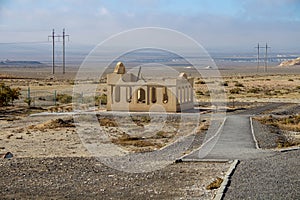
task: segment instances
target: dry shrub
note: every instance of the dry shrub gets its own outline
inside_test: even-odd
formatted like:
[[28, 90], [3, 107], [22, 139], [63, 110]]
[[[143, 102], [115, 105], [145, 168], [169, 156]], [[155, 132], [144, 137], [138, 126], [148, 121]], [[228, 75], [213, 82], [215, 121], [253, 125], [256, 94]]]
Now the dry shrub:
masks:
[[72, 103], [72, 95], [66, 94], [57, 94], [56, 98], [58, 99], [55, 99], [61, 103], [65, 104], [70, 103]]
[[58, 118], [59, 119], [50, 120], [40, 124], [36, 125], [32, 125], [27, 128], [33, 129], [40, 130], [50, 129], [61, 128], [66, 128], [75, 127], [73, 118], [68, 119], [64, 119]]
[[221, 185], [223, 181], [223, 179], [218, 177], [217, 178], [216, 180], [215, 180], [207, 186], [206, 187], [207, 190], [211, 190], [218, 189]]
[[293, 146], [294, 144], [287, 140], [287, 138], [283, 136], [281, 136], [276, 139], [277, 147], [279, 148], [283, 148]]
[[207, 120], [203, 121], [202, 121], [199, 126], [198, 129], [200, 131], [204, 131], [208, 130], [210, 124], [209, 121], [205, 121]]
[[152, 150], [158, 149], [164, 146], [165, 145], [161, 142], [152, 138], [144, 138], [132, 136], [129, 135], [124, 133], [123, 135], [117, 138], [114, 138], [111, 140], [114, 144], [122, 146], [126, 149], [130, 151], [138, 153], [147, 152], [154, 151]]
[[119, 143], [120, 144], [125, 146], [132, 145], [130, 146], [141, 147], [154, 146], [154, 143], [151, 142], [146, 140], [120, 140]]
[[128, 134], [123, 134], [121, 137], [112, 139], [112, 141], [114, 144], [118, 144], [123, 146], [127, 146], [144, 147], [153, 146], [157, 146], [158, 145], [150, 141], [143, 138], [129, 136]]
[[243, 87], [245, 86], [241, 83], [237, 82], [235, 84], [236, 87]]
[[227, 81], [223, 82], [220, 82], [220, 86], [224, 86], [227, 87], [229, 85]]
[[112, 119], [108, 118], [100, 118], [102, 119], [98, 119], [100, 124], [100, 126], [113, 127], [118, 127], [118, 125], [116, 121]]
[[[264, 124], [276, 127], [282, 130], [298, 132], [300, 132], [300, 115], [292, 115], [285, 117], [274, 117], [271, 115], [269, 116], [264, 117], [260, 117], [254, 118]], [[291, 146], [299, 145], [300, 143], [298, 140], [293, 137], [290, 137], [284, 134], [280, 134], [277, 136], [276, 143], [278, 148], [290, 147]]]
[[254, 88], [250, 88], [247, 92], [249, 93], [253, 93], [256, 94], [262, 91], [261, 90], [261, 89], [257, 87], [252, 87]]
[[206, 120], [202, 120], [199, 124], [196, 131], [196, 134], [203, 134], [203, 132], [207, 131], [209, 129], [210, 123], [210, 122]]
[[262, 123], [265, 124], [277, 127], [284, 130], [300, 132], [300, 116], [299, 114], [297, 115], [291, 115], [286, 117], [278, 118], [271, 116], [273, 115], [257, 118], [256, 119]]
[[207, 83], [203, 80], [199, 80], [194, 83], [196, 84], [205, 84]]
[[167, 138], [171, 137], [171, 134], [167, 133], [169, 132], [162, 131], [158, 131], [156, 134], [156, 138]]
[[139, 126], [144, 127], [144, 125], [150, 123], [151, 119], [150, 116], [146, 115], [142, 115], [140, 116], [131, 116], [131, 120], [136, 124]]
[[240, 94], [240, 93], [242, 90], [240, 88], [236, 87], [237, 88], [230, 89], [229, 92], [231, 94]]
[[201, 91], [199, 90], [197, 90], [196, 93], [196, 95], [200, 96], [205, 94]]

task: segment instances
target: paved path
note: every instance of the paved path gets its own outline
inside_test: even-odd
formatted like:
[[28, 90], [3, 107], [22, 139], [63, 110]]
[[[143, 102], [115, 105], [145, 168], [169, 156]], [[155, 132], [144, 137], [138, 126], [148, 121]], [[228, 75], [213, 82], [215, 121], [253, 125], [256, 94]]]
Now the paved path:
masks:
[[221, 125], [212, 138], [202, 145], [200, 149], [184, 157], [182, 160], [185, 161], [197, 159], [222, 160], [228, 160], [237, 159], [242, 160], [254, 158], [261, 156], [263, 154], [267, 155], [268, 151], [260, 150], [256, 149], [254, 139], [251, 130], [250, 117], [246, 115], [230, 115], [232, 116], [227, 116], [225, 120]]
[[275, 156], [265, 157], [261, 159], [246, 160], [241, 162], [238, 166], [233, 175], [228, 189], [225, 195], [225, 200], [244, 199], [281, 199], [292, 200], [300, 198], [300, 171], [299, 173], [300, 165], [300, 150], [288, 151], [290, 152], [279, 153], [279, 152], [273, 155]]

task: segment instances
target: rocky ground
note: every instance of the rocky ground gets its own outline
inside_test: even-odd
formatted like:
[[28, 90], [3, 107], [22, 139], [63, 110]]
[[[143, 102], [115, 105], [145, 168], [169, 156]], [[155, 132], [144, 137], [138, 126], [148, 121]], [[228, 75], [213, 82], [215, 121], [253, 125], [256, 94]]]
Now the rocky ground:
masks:
[[[231, 163], [192, 163], [194, 162], [172, 164], [162, 169], [144, 173], [127, 173], [105, 166], [90, 156], [90, 152], [82, 145], [80, 138], [75, 130], [73, 118], [69, 116], [44, 116], [28, 117], [29, 113], [42, 111], [40, 110], [12, 107], [2, 110], [0, 144], [1, 152], [11, 151], [15, 157], [11, 159], [0, 159], [1, 173], [2, 171], [0, 193], [2, 198], [7, 199], [21, 198], [58, 199], [138, 199], [142, 198], [149, 199], [211, 199], [215, 194], [216, 190], [209, 190], [205, 187], [218, 178], [223, 178]], [[236, 178], [229, 189], [228, 198], [235, 197], [244, 197], [251, 196], [251, 192], [247, 190], [248, 184], [256, 184], [247, 178], [252, 173], [268, 173], [277, 168], [275, 164], [271, 163], [273, 158], [280, 167], [283, 163], [279, 160], [283, 158], [279, 153], [274, 157], [245, 161], [238, 166], [245, 170], [237, 173]], [[289, 104], [279, 103], [277, 104], [262, 104], [243, 110], [237, 110], [231, 113], [247, 114], [283, 114], [295, 114], [298, 108], [297, 104]], [[277, 148], [276, 137], [269, 127], [254, 121], [254, 127], [257, 139], [261, 148]], [[120, 120], [113, 121], [103, 117], [99, 123], [111, 130], [111, 134], [116, 134], [115, 126]], [[195, 140], [191, 145], [189, 152], [200, 146], [203, 140], [203, 134], [196, 134]], [[291, 170], [295, 170], [295, 161], [299, 158], [293, 153], [286, 153], [287, 159], [291, 166]], [[135, 127], [142, 128], [149, 125], [148, 119], [138, 120], [134, 118]], [[241, 179], [244, 191], [242, 196], [238, 193], [233, 194]], [[272, 165], [273, 168], [259, 169], [255, 172], [249, 170], [253, 168], [253, 164], [262, 167]], [[166, 130], [170, 130], [171, 125], [166, 125]], [[292, 191], [290, 197], [298, 193]], [[272, 184], [276, 185], [276, 181], [272, 179]], [[293, 182], [293, 187], [297, 186], [297, 182]], [[262, 184], [255, 177], [256, 183]], [[121, 148], [128, 149], [127, 144]]]
[[[217, 190], [210, 190], [205, 187], [219, 177], [223, 178], [231, 163], [181, 163], [168, 165], [162, 169], [144, 173], [128, 173], [107, 167], [91, 157], [91, 153], [86, 149], [76, 131], [75, 123], [72, 116], [60, 115], [41, 116], [29, 117], [28, 114], [44, 111], [39, 109], [29, 109], [25, 107], [7, 107], [1, 111], [0, 130], [0, 153], [10, 152], [15, 156], [10, 159], [0, 159], [0, 166], [2, 174], [0, 184], [0, 193], [1, 199], [29, 198], [48, 199], [139, 199], [178, 199], [182, 198], [211, 199], [215, 194]], [[174, 128], [182, 128], [175, 119], [165, 124], [165, 127], [160, 127], [159, 135], [155, 134], [140, 140], [149, 142], [154, 141], [167, 145], [179, 136], [183, 136], [191, 131], [188, 127], [180, 134], [169, 134], [174, 132]], [[105, 117], [99, 119], [99, 124], [111, 135], [114, 140], [125, 134], [116, 126], [126, 119], [113, 120]], [[151, 124], [148, 119], [133, 117], [134, 127], [124, 126], [131, 131], [135, 129], [148, 131]], [[134, 152], [138, 149], [144, 149], [143, 145], [133, 145], [139, 140], [136, 138], [127, 138], [127, 140], [135, 143], [117, 144], [126, 151], [130, 150]], [[203, 134], [196, 134], [195, 140], [190, 147], [190, 151], [200, 145], [203, 139]]]
[[279, 148], [293, 146], [300, 146], [300, 135], [298, 121], [299, 116], [297, 116], [300, 112], [300, 106], [297, 104], [277, 104], [278, 106], [272, 109], [263, 111], [261, 116], [257, 116], [253, 118], [253, 122], [254, 132], [260, 148], [265, 149]]
[[229, 166], [229, 163], [183, 163], [173, 164], [161, 170], [145, 173], [127, 173], [110, 168], [98, 162], [94, 158], [72, 157], [57, 157], [53, 158], [17, 158], [1, 160], [0, 165], [1, 170], [0, 193], [1, 199], [68, 199], [211, 199], [217, 190], [207, 190], [205, 187], [219, 177], [223, 177]]

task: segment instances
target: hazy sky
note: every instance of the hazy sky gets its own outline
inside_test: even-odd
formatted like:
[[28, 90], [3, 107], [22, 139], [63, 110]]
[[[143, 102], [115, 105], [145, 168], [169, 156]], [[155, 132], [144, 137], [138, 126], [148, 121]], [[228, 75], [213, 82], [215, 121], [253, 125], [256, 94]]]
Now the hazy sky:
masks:
[[207, 0], [105, 0], [86, 0], [82, 1], [68, 0], [0, 0], [0, 43], [31, 42], [47, 41], [47, 36], [51, 34], [52, 27], [56, 30], [57, 34], [61, 34], [63, 27], [71, 37], [72, 44], [95, 45], [112, 35], [122, 31], [134, 28], [149, 26], [169, 28], [185, 33], [196, 40], [208, 49], [251, 49], [259, 42], [263, 43], [268, 42], [273, 48], [291, 51], [300, 51], [299, 43], [300, 35], [300, 0], [221, 0], [217, 1]]

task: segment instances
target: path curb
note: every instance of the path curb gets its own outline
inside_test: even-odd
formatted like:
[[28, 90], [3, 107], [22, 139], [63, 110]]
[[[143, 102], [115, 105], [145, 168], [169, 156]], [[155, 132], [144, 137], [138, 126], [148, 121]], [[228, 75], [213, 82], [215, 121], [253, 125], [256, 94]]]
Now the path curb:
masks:
[[231, 177], [233, 174], [239, 163], [239, 160], [234, 160], [229, 169], [226, 173], [222, 183], [220, 187], [217, 192], [216, 197], [215, 195], [214, 200], [222, 200], [224, 197], [224, 195], [229, 185]]
[[273, 151], [278, 152], [285, 152], [297, 150], [300, 150], [300, 146], [296, 146], [298, 147], [289, 147], [280, 149], [276, 149]]
[[198, 158], [200, 159], [185, 159], [177, 160], [177, 162], [212, 162], [217, 163], [217, 162], [221, 163], [225, 163], [231, 161], [228, 159], [202, 159]]
[[258, 142], [255, 136], [253, 124], [253, 120], [251, 116], [250, 117], [250, 123], [252, 136], [255, 143], [256, 149], [260, 149]]

